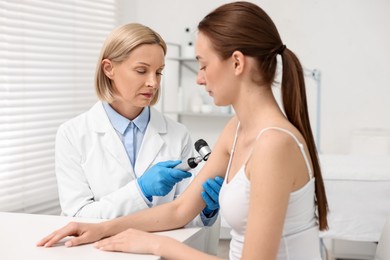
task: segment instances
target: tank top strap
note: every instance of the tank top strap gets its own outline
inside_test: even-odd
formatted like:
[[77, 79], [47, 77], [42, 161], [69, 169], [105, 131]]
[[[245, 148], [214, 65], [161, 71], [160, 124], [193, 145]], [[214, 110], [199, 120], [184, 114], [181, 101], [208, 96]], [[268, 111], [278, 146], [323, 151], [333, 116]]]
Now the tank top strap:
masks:
[[[299, 147], [304, 159], [306, 165], [308, 170], [309, 177], [310, 179], [313, 178], [313, 173], [307, 156], [305, 152], [304, 146], [298, 139], [295, 135], [286, 129], [278, 127], [268, 127], [263, 129], [262, 129], [256, 137], [255, 141], [256, 140], [257, 142], [258, 139], [265, 131], [270, 130], [278, 130], [288, 134], [289, 135], [294, 139], [298, 146]], [[251, 155], [253, 151], [253, 147], [252, 150], [249, 154], [249, 156], [246, 161], [245, 164]]]
[[234, 153], [237, 140], [239, 127], [240, 127], [240, 122], [238, 122], [236, 129], [234, 140], [231, 151], [231, 155], [232, 154]]
[[228, 179], [228, 175], [230, 171], [231, 163], [235, 149], [236, 144], [238, 135], [239, 125], [240, 127], [240, 122], [238, 122], [236, 129], [236, 130], [233, 143], [230, 154], [230, 157], [228, 163], [226, 174], [225, 181]]

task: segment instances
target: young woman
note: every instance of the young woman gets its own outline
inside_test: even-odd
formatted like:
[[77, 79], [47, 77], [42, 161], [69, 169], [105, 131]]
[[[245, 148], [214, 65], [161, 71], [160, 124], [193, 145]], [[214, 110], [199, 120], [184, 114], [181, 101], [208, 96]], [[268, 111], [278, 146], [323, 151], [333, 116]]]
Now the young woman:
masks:
[[[132, 23], [124, 25], [114, 30], [107, 38], [103, 46], [97, 64], [95, 79], [96, 92], [100, 100], [88, 111], [64, 123], [58, 130], [56, 140], [56, 171], [61, 207], [64, 215], [82, 217], [110, 219], [129, 214], [173, 200], [181, 194], [189, 185], [191, 173], [172, 168], [182, 160], [192, 156], [193, 145], [186, 127], [164, 116], [151, 106], [157, 102], [160, 90], [160, 84], [166, 51], [166, 44], [159, 34], [144, 25]], [[206, 208], [193, 223], [199, 226], [212, 224], [217, 217], [215, 203], [211, 200], [211, 208]], [[211, 190], [210, 196], [217, 201], [219, 197]], [[214, 180], [210, 180], [210, 184], [219, 184]]]
[[[327, 228], [327, 202], [316, 150], [308, 116], [304, 81], [301, 64], [293, 52], [284, 45], [272, 20], [260, 7], [248, 2], [236, 2], [223, 5], [206, 16], [198, 25], [199, 32], [196, 45], [196, 52], [200, 67], [197, 80], [213, 98], [216, 105], [232, 105], [236, 113], [223, 131], [209, 159], [199, 174], [181, 197], [174, 201], [155, 208], [100, 224], [89, 224], [71, 223], [40, 241], [38, 245], [49, 246], [68, 235], [78, 236], [67, 242], [68, 247], [112, 236], [96, 243], [96, 247], [103, 250], [155, 254], [167, 259], [212, 259], [216, 257], [207, 255], [169, 238], [144, 232], [170, 229], [183, 226], [202, 210], [204, 203], [199, 195], [204, 181], [217, 175], [226, 176], [220, 195], [221, 213], [232, 228], [232, 240], [230, 246], [230, 259], [278, 259], [321, 260], [318, 232]], [[275, 77], [277, 54], [281, 56], [283, 71], [281, 83], [284, 111], [278, 106], [271, 90]]]

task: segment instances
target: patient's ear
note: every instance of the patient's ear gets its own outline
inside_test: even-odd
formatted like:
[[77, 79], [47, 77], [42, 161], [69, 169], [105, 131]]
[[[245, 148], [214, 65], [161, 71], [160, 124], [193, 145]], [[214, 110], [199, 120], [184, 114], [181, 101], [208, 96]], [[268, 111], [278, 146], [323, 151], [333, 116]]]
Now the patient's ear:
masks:
[[232, 57], [233, 62], [234, 66], [235, 74], [238, 75], [242, 73], [244, 69], [245, 65], [245, 57], [242, 52], [238, 51], [234, 51], [231, 57]]
[[108, 78], [112, 79], [113, 75], [114, 77], [114, 72], [112, 62], [108, 59], [103, 59], [102, 62], [102, 68], [104, 73]]

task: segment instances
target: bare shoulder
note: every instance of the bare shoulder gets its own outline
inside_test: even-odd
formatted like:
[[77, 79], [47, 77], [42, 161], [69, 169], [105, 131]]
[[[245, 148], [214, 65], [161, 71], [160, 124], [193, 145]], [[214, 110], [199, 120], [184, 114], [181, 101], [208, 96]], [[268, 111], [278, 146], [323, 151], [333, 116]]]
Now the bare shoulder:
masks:
[[295, 179], [299, 173], [305, 166], [301, 152], [297, 142], [293, 136], [295, 136], [301, 144], [301, 136], [299, 132], [292, 131], [293, 137], [288, 130], [288, 132], [277, 129], [268, 129], [261, 134], [257, 139], [254, 146], [253, 152], [248, 162], [249, 176], [254, 172], [258, 173], [259, 175], [264, 174], [269, 178], [270, 174], [275, 177], [287, 177], [291, 180]]
[[256, 140], [255, 146], [255, 150], [261, 151], [282, 153], [289, 151], [289, 148], [293, 148], [297, 147], [297, 143], [295, 138], [299, 138], [297, 134], [289, 130], [281, 129], [275, 129], [271, 128], [263, 132]]

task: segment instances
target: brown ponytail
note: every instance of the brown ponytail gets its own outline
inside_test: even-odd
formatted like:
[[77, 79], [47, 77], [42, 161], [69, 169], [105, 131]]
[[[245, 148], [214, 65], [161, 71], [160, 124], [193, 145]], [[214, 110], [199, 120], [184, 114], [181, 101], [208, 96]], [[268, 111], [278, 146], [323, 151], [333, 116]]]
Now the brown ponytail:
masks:
[[283, 66], [283, 72], [281, 86], [283, 104], [286, 115], [288, 119], [302, 134], [307, 144], [310, 156], [312, 160], [314, 176], [315, 176], [315, 190], [318, 209], [320, 231], [328, 229], [327, 218], [328, 205], [318, 157], [317, 149], [316, 148], [308, 113], [307, 102], [303, 69], [300, 62], [294, 53], [287, 48], [281, 53]]

